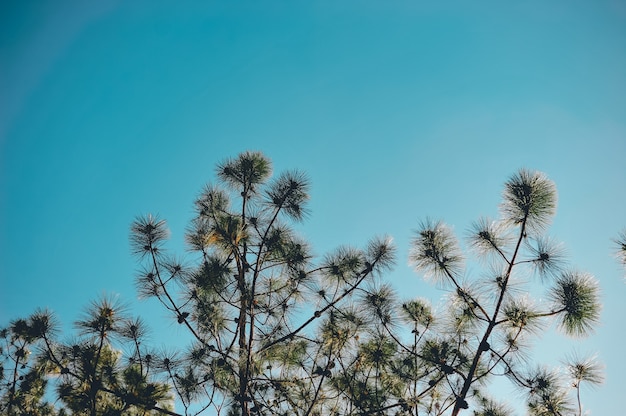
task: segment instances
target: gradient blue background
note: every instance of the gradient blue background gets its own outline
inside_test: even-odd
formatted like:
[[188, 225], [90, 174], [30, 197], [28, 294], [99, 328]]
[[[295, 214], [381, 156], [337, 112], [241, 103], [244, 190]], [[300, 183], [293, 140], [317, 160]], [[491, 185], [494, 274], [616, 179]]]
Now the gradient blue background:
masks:
[[[0, 325], [43, 306], [54, 310], [68, 328], [88, 301], [105, 292], [131, 303], [135, 312], [150, 316], [156, 343], [185, 334], [152, 302], [137, 303], [133, 280], [137, 265], [129, 253], [128, 228], [135, 215], [153, 212], [167, 219], [172, 230], [171, 249], [183, 254], [183, 231], [192, 214], [192, 202], [203, 185], [214, 178], [214, 164], [245, 150], [261, 150], [274, 161], [275, 171], [298, 167], [312, 178], [311, 217], [301, 228], [320, 255], [342, 244], [362, 246], [372, 235], [391, 234], [400, 252], [397, 268], [387, 276], [405, 297], [424, 296], [437, 303], [444, 293], [428, 285], [409, 268], [407, 258], [411, 233], [426, 216], [444, 219], [461, 235], [480, 215], [496, 216], [503, 181], [520, 167], [542, 170], [558, 184], [560, 206], [550, 233], [565, 243], [573, 265], [598, 277], [603, 294], [602, 324], [593, 338], [578, 342], [549, 331], [535, 342], [538, 360], [553, 365], [567, 351], [596, 352], [607, 367], [607, 382], [597, 390], [583, 390], [583, 403], [597, 415], [619, 415], [626, 376], [624, 345], [626, 284], [611, 241], [626, 224], [626, 2], [622, 1], [332, 1], [186, 1], [50, 1], [28, 2], [9, 0], [0, 4]], [[517, 392], [506, 385], [495, 390], [524, 415]]]

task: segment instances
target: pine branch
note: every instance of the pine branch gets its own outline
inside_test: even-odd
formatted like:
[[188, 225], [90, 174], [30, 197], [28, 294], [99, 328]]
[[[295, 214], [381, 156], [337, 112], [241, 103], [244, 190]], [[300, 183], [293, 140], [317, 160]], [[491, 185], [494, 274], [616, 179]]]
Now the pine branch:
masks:
[[[504, 297], [510, 276], [512, 271], [522, 242], [526, 234], [526, 216], [522, 221], [520, 228], [519, 236], [510, 262], [503, 280], [499, 297], [491, 319], [485, 332], [482, 337], [479, 345], [483, 345], [487, 343], [490, 335], [495, 326], [497, 319]], [[470, 368], [461, 390], [454, 405], [452, 416], [457, 416], [463, 406], [462, 405], [466, 403], [465, 400], [470, 387], [474, 380], [474, 376], [481, 356], [484, 350], [479, 347], [476, 352]]]

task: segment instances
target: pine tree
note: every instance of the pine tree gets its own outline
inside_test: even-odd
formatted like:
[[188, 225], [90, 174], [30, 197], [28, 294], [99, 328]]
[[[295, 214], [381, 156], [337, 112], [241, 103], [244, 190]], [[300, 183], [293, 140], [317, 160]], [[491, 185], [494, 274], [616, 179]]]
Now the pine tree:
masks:
[[[503, 375], [526, 393], [530, 415], [582, 415], [580, 385], [602, 383], [602, 367], [594, 357], [567, 356], [563, 362], [569, 382], [557, 370], [532, 363], [528, 341], [555, 319], [560, 330], [572, 338], [591, 334], [600, 317], [599, 288], [592, 275], [565, 266], [563, 247], [546, 233], [556, 209], [556, 185], [541, 173], [521, 170], [505, 183], [499, 220], [480, 219], [471, 227], [465, 252], [450, 228], [440, 221], [425, 220], [414, 234], [409, 257], [417, 272], [448, 293], [446, 304], [439, 311], [425, 299], [401, 299], [392, 286], [379, 278], [393, 265], [395, 250], [388, 237], [375, 239], [361, 249], [343, 246], [322, 257], [315, 257], [309, 244], [294, 228], [307, 217], [308, 179], [302, 172], [288, 171], [272, 179], [271, 162], [259, 152], [246, 152], [217, 166], [217, 184], [205, 186], [195, 202], [195, 214], [185, 234], [192, 257], [184, 262], [165, 248], [170, 234], [165, 221], [149, 214], [136, 219], [131, 226], [131, 247], [141, 266], [135, 283], [141, 296], [157, 300], [191, 339], [191, 345], [158, 350], [146, 343], [147, 328], [141, 319], [129, 317], [123, 305], [107, 297], [92, 303], [76, 323], [77, 336], [71, 341], [59, 341], [58, 326], [52, 312], [38, 311], [28, 318], [15, 320], [1, 330], [0, 413], [11, 415], [197, 415], [211, 408], [221, 415], [336, 415], [457, 415], [470, 408], [475, 416], [512, 415], [511, 408], [488, 397], [490, 380]], [[486, 269], [480, 274], [466, 272], [470, 254]], [[539, 285], [547, 293], [548, 305], [532, 301]], [[182, 406], [182, 413], [172, 411], [174, 400]]]
[[[149, 380], [149, 370], [141, 356], [140, 344], [144, 334], [140, 320], [127, 318], [123, 313], [123, 308], [107, 297], [91, 304], [82, 317], [76, 324], [79, 336], [70, 343], [57, 341], [58, 323], [50, 311], [37, 311], [27, 319], [18, 319], [0, 331], [5, 344], [0, 350], [2, 361], [2, 375], [0, 411], [8, 415], [81, 415], [85, 416], [175, 414], [170, 410], [173, 404], [168, 386], [162, 383]], [[52, 383], [55, 395], [63, 405], [59, 408], [54, 406], [45, 398], [46, 388]], [[120, 347], [127, 346], [132, 353], [122, 363]]]
[[197, 263], [191, 266], [182, 264], [164, 252], [164, 243], [169, 233], [164, 221], [150, 215], [136, 220], [132, 227], [131, 239], [135, 253], [142, 261], [145, 270], [137, 280], [140, 293], [148, 297], [156, 297], [194, 338], [194, 346], [174, 357], [159, 357], [160, 362], [187, 413], [196, 399], [204, 398], [204, 407], [229, 408], [228, 414], [249, 416], [253, 414], [292, 415], [329, 414], [337, 405], [325, 386], [331, 378], [334, 359], [353, 343], [352, 337], [361, 322], [349, 303], [365, 284], [390, 266], [393, 260], [393, 248], [387, 239], [374, 240], [363, 250], [344, 247], [316, 262], [307, 242], [294, 231], [293, 224], [306, 218], [309, 182], [305, 175], [298, 171], [286, 172], [271, 180], [271, 162], [259, 152], [246, 152], [219, 165], [217, 171], [219, 185], [207, 185], [195, 203], [196, 214], [186, 234], [187, 243], [197, 254]]
[[[385, 286], [367, 295], [365, 305], [378, 320], [378, 341], [370, 358], [366, 358], [371, 347], [368, 340], [360, 345], [362, 360], [354, 363], [368, 362], [368, 367], [358, 365], [342, 374], [351, 386], [343, 389], [362, 414], [387, 414], [384, 410], [397, 409], [396, 414], [457, 415], [472, 406], [475, 415], [509, 415], [511, 410], [489, 398], [486, 393], [489, 380], [498, 375], [504, 375], [527, 393], [530, 415], [565, 415], [575, 411], [576, 407], [568, 388], [574, 385], [580, 415], [580, 383], [598, 384], [602, 381], [600, 365], [592, 359], [574, 359], [566, 362], [572, 381], [567, 385], [554, 371], [544, 367], [531, 367], [527, 342], [555, 318], [560, 330], [569, 336], [578, 337], [590, 334], [600, 319], [599, 286], [591, 275], [565, 266], [562, 246], [547, 235], [546, 231], [556, 209], [557, 198], [555, 184], [541, 173], [521, 170], [506, 182], [498, 220], [481, 219], [474, 224], [468, 238], [469, 251], [488, 267], [482, 275], [468, 274], [465, 267], [467, 259], [451, 229], [442, 222], [427, 220], [420, 225], [412, 243], [410, 259], [416, 270], [428, 280], [448, 292], [447, 303], [440, 314], [435, 314], [427, 301], [417, 299], [399, 303], [393, 291]], [[547, 286], [548, 305], [534, 303], [529, 279]], [[400, 317], [406, 326], [401, 326], [396, 317]]]

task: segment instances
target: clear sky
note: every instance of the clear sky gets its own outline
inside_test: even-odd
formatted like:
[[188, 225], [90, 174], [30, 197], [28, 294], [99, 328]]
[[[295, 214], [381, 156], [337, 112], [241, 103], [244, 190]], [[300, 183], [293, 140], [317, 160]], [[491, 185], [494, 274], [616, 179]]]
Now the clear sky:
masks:
[[[602, 324], [594, 337], [581, 342], [548, 332], [534, 344], [542, 360], [553, 365], [564, 351], [597, 352], [607, 367], [606, 385], [594, 391], [583, 391], [583, 400], [595, 415], [614, 415], [620, 412], [625, 380], [626, 285], [611, 242], [626, 224], [626, 6], [625, 0], [504, 2], [500, 1], [208, 1], [5, 1], [0, 7], [0, 324], [32, 312], [36, 307], [49, 307], [69, 326], [86, 303], [106, 291], [136, 305], [133, 279], [137, 266], [129, 253], [128, 228], [135, 215], [153, 212], [167, 219], [172, 231], [172, 249], [182, 253], [184, 227], [192, 215], [192, 203], [203, 184], [214, 179], [214, 164], [245, 150], [261, 150], [273, 160], [276, 171], [294, 167], [307, 172], [312, 182], [311, 217], [301, 228], [320, 255], [341, 244], [364, 245], [371, 236], [386, 234], [393, 236], [400, 256], [397, 267], [388, 277], [404, 296], [425, 296], [436, 302], [444, 294], [426, 283], [407, 266], [408, 242], [419, 221], [427, 217], [446, 220], [461, 235], [480, 215], [496, 216], [503, 182], [521, 166], [543, 171], [558, 184], [559, 208], [550, 234], [564, 242], [573, 265], [598, 277], [603, 294]], [[169, 336], [178, 330], [161, 310], [145, 303], [134, 310], [151, 312], [154, 331]]]

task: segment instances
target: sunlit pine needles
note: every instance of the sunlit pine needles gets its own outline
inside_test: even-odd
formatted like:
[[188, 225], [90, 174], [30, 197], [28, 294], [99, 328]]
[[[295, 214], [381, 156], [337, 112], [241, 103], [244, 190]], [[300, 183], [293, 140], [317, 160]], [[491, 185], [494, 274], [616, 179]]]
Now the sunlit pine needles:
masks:
[[599, 288], [596, 279], [591, 275], [586, 273], [569, 271], [562, 274], [556, 281], [549, 295], [553, 303], [553, 309], [560, 312], [560, 328], [567, 334], [573, 336], [582, 336], [592, 332], [599, 321], [601, 308]]
[[531, 263], [536, 274], [538, 274], [542, 280], [546, 280], [558, 276], [563, 270], [566, 256], [564, 248], [562, 244], [549, 237], [541, 237], [535, 240], [527, 239], [526, 246], [528, 253], [527, 258], [523, 261]]
[[511, 235], [504, 222], [492, 220], [488, 218], [482, 218], [473, 223], [468, 233], [468, 240], [470, 248], [482, 259], [492, 260], [507, 261], [505, 256], [510, 245], [513, 240]]
[[428, 220], [419, 226], [411, 245], [411, 249], [409, 255], [409, 260], [416, 270], [425, 273], [425, 277], [439, 284], [444, 284], [449, 281], [450, 277], [458, 277], [463, 268], [463, 258], [456, 238], [452, 232], [446, 225], [441, 222], [435, 222]]
[[527, 232], [533, 235], [544, 231], [550, 223], [556, 211], [557, 203], [556, 185], [544, 173], [521, 169], [506, 182], [500, 209], [504, 220], [513, 225], [520, 225], [525, 222]]
[[130, 241], [133, 254], [143, 257], [148, 254], [158, 255], [160, 252], [160, 248], [169, 236], [169, 232], [165, 220], [161, 220], [149, 213], [147, 216], [136, 218], [131, 227]]
[[563, 362], [574, 387], [578, 387], [582, 383], [588, 384], [592, 387], [596, 387], [604, 383], [604, 365], [598, 360], [597, 356], [584, 356], [574, 353], [566, 357]]

